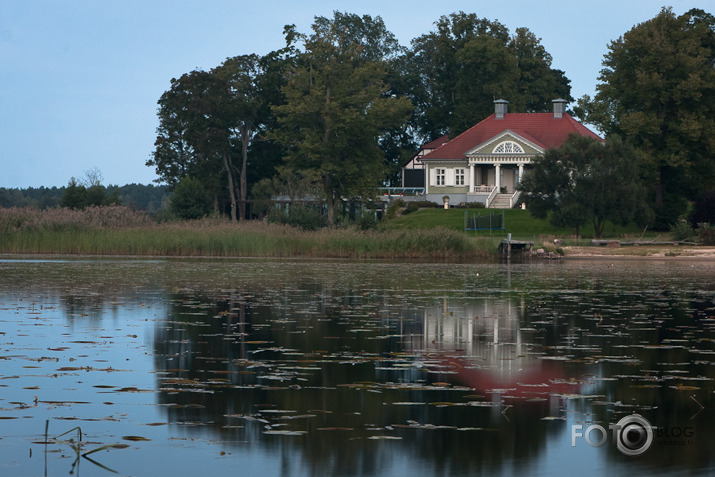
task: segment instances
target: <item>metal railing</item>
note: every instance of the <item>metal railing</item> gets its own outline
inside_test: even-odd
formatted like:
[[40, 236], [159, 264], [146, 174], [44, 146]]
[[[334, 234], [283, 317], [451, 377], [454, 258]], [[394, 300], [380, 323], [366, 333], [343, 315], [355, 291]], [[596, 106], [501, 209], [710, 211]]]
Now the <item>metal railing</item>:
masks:
[[425, 191], [425, 188], [415, 187], [410, 188], [408, 187], [380, 187], [378, 190], [381, 195], [398, 196], [412, 196], [423, 195]]

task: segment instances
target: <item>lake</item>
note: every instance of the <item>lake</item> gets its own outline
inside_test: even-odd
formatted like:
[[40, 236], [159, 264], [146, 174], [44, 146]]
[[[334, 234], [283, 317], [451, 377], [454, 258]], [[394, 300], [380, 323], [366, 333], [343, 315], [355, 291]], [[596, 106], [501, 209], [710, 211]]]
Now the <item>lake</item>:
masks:
[[543, 475], [670, 474], [714, 475], [715, 459], [715, 262], [691, 260], [570, 260], [528, 263], [400, 263], [331, 261], [67, 259], [0, 259], [0, 476], [195, 475], [379, 476]]

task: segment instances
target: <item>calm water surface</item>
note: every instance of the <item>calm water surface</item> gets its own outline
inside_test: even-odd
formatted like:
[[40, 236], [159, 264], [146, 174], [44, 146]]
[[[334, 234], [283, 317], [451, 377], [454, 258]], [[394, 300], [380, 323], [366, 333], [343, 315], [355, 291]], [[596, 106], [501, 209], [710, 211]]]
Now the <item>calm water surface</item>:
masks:
[[[0, 260], [0, 476], [223, 475], [347, 476], [352, 475], [598, 475], [627, 473], [713, 475], [715, 467], [715, 263], [691, 261], [573, 261], [526, 264], [427, 264], [166, 260]], [[652, 445], [640, 456], [627, 456], [618, 450], [610, 430], [604, 445], [593, 448], [580, 434], [595, 424], [605, 428], [636, 412], [654, 425]], [[602, 439], [596, 428], [588, 436], [593, 443]]]

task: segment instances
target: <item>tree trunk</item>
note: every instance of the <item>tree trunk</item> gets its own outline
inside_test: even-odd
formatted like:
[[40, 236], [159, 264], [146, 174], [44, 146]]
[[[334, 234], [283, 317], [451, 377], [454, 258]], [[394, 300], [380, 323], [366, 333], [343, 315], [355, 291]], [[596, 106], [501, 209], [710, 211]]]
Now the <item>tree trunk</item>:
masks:
[[244, 126], [241, 130], [242, 154], [242, 163], [239, 182], [239, 202], [240, 206], [239, 211], [239, 216], [242, 221], [246, 219], [246, 214], [247, 182], [247, 152], [250, 133], [250, 127]]
[[659, 208], [663, 207], [664, 202], [663, 201], [663, 188], [662, 173], [662, 169], [658, 169], [658, 174], [656, 178], [655, 191], [655, 208]]
[[596, 239], [600, 239], [602, 235], [604, 226], [605, 226], [605, 218], [601, 217], [594, 217], [593, 220], [594, 231], [594, 235]]
[[231, 205], [231, 219], [234, 223], [237, 221], [236, 212], [236, 200], [235, 191], [234, 187], [232, 174], [230, 166], [228, 159], [227, 154], [223, 154], [223, 159], [224, 167], [227, 173], [228, 183], [228, 189], [230, 197]]
[[327, 225], [330, 229], [335, 225], [335, 198], [331, 179], [327, 176], [323, 176], [323, 183], [326, 200], [327, 212]]

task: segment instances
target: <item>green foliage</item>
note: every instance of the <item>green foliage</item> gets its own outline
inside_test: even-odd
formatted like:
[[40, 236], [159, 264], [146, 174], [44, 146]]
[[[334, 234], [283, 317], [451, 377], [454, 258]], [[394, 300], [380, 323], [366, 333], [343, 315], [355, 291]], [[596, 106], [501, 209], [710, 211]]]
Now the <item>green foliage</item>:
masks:
[[[431, 229], [440, 227], [464, 233], [464, 209], [422, 209], [411, 214], [401, 216], [389, 221], [383, 221], [380, 227], [389, 230], [408, 230]], [[502, 234], [511, 233], [515, 240], [532, 240], [540, 235], [555, 236], [570, 236], [573, 232], [565, 227], [558, 227], [551, 224], [548, 218], [540, 219], [532, 216], [528, 210], [514, 209], [504, 209], [505, 221], [505, 230], [491, 233], [492, 235], [501, 237]], [[634, 224], [623, 226], [607, 222], [604, 228], [603, 236], [616, 237], [624, 235], [641, 234], [644, 229]], [[592, 225], [586, 225], [581, 230], [582, 236], [590, 237], [594, 236]], [[473, 234], [480, 236], [490, 236], [490, 231], [484, 231]], [[482, 209], [474, 209], [475, 213], [490, 213]], [[501, 209], [493, 212], [502, 213]]]
[[662, 206], [654, 209], [655, 213], [651, 229], [661, 231], [667, 231], [682, 218], [687, 214], [688, 206], [688, 201], [682, 196], [675, 193], [665, 193]]
[[356, 223], [359, 230], [373, 230], [377, 229], [378, 221], [374, 213], [370, 212], [363, 212], [358, 218]]
[[709, 223], [699, 223], [697, 230], [697, 236], [699, 241], [704, 245], [708, 245], [710, 246], [715, 245], [715, 226], [713, 226]]
[[482, 202], [466, 202], [464, 203], [460, 203], [456, 205], [452, 206], [450, 205], [451, 208], [462, 209], [482, 209], [486, 207], [484, 203]]
[[532, 215], [542, 219], [548, 217], [555, 226], [572, 228], [578, 236], [580, 228], [589, 222], [593, 225], [596, 238], [600, 238], [607, 220], [623, 225], [633, 222], [646, 223], [650, 217], [649, 211], [644, 202], [644, 196], [633, 151], [616, 138], [611, 138], [605, 143], [583, 136], [571, 135], [560, 148], [547, 150], [545, 154], [533, 160], [534, 169], [525, 174], [518, 187], [523, 193], [522, 199], [527, 205]]
[[440, 17], [433, 32], [415, 38], [402, 63], [409, 87], [409, 93], [418, 109], [414, 121], [421, 136], [431, 140], [446, 132], [452, 135], [462, 132], [493, 112], [493, 99], [507, 97], [516, 112], [548, 111], [554, 98], [571, 99], [569, 82], [562, 71], [551, 68], [552, 59], [537, 37], [526, 28], [519, 28], [512, 37], [504, 24], [462, 12]]
[[75, 209], [83, 209], [88, 205], [87, 196], [87, 191], [85, 186], [78, 183], [78, 182], [73, 176], [70, 180], [60, 201], [60, 206]]
[[411, 201], [407, 203], [407, 207], [403, 214], [411, 213], [423, 208], [437, 208], [441, 207], [436, 203], [431, 201]]
[[268, 222], [273, 223], [287, 225], [299, 228], [303, 230], [316, 230], [321, 228], [321, 216], [319, 207], [304, 205], [300, 205], [290, 204], [287, 208], [279, 207], [274, 207], [267, 216]]
[[[106, 191], [110, 203], [122, 204], [137, 210], [142, 210], [152, 213], [158, 212], [168, 193], [167, 186], [162, 186], [135, 184], [129, 184], [122, 186], [107, 186]], [[51, 208], [59, 206], [67, 187], [14, 188], [0, 188], [0, 207], [8, 208], [15, 207], [31, 207], [41, 209]], [[75, 185], [80, 185], [75, 178]]]
[[212, 208], [211, 200], [201, 180], [186, 175], [175, 188], [174, 192], [170, 200], [170, 209], [175, 216], [182, 219], [197, 219], [210, 215]]
[[618, 134], [634, 145], [654, 203], [662, 228], [671, 225], [679, 214], [669, 211], [658, 211], [672, 201], [667, 195], [676, 195], [694, 199], [699, 192], [715, 189], [715, 135], [715, 34], [715, 17], [701, 10], [694, 9], [677, 17], [670, 8], [664, 8], [655, 18], [637, 25], [609, 45], [609, 50], [604, 59], [597, 96], [592, 100], [587, 96], [579, 101], [579, 116], [609, 134]]
[[113, 187], [110, 193], [107, 189], [98, 182], [94, 182], [92, 185], [86, 186], [72, 177], [65, 189], [59, 203], [60, 207], [65, 207], [73, 209], [83, 209], [90, 206], [117, 205], [121, 203], [117, 189]]
[[381, 18], [336, 13], [333, 19], [316, 17], [311, 36], [302, 35], [304, 51], [300, 54], [284, 88], [285, 104], [273, 108], [278, 118], [280, 128], [271, 135], [287, 149], [286, 161], [293, 170], [307, 171], [308, 175], [318, 177], [327, 203], [327, 219], [330, 226], [335, 225], [335, 209], [339, 200], [370, 197], [384, 176], [385, 159], [377, 138], [384, 132], [403, 123], [412, 108], [408, 100], [387, 96], [385, 58], [392, 53], [397, 44], [392, 34], [387, 31]]
[[[171, 81], [171, 88], [159, 98], [159, 124], [153, 157], [145, 164], [156, 169], [161, 181], [174, 187], [188, 174], [201, 181], [209, 195], [227, 197], [231, 205], [231, 219], [245, 218], [245, 202], [248, 190], [249, 151], [256, 136], [272, 123], [270, 106], [273, 101], [280, 101], [281, 96], [274, 93], [280, 87], [278, 69], [282, 53], [274, 52], [268, 55], [271, 63], [255, 55], [246, 55], [229, 58], [211, 71], [195, 70]], [[264, 153], [275, 149], [263, 147]]]
[[670, 231], [672, 238], [677, 241], [682, 241], [690, 239], [695, 236], [695, 232], [688, 222], [684, 220], [680, 220], [670, 227]]
[[397, 211], [405, 207], [406, 207], [406, 203], [403, 198], [398, 198], [391, 203], [386, 210], [384, 218], [388, 220], [394, 219], [397, 215]]

